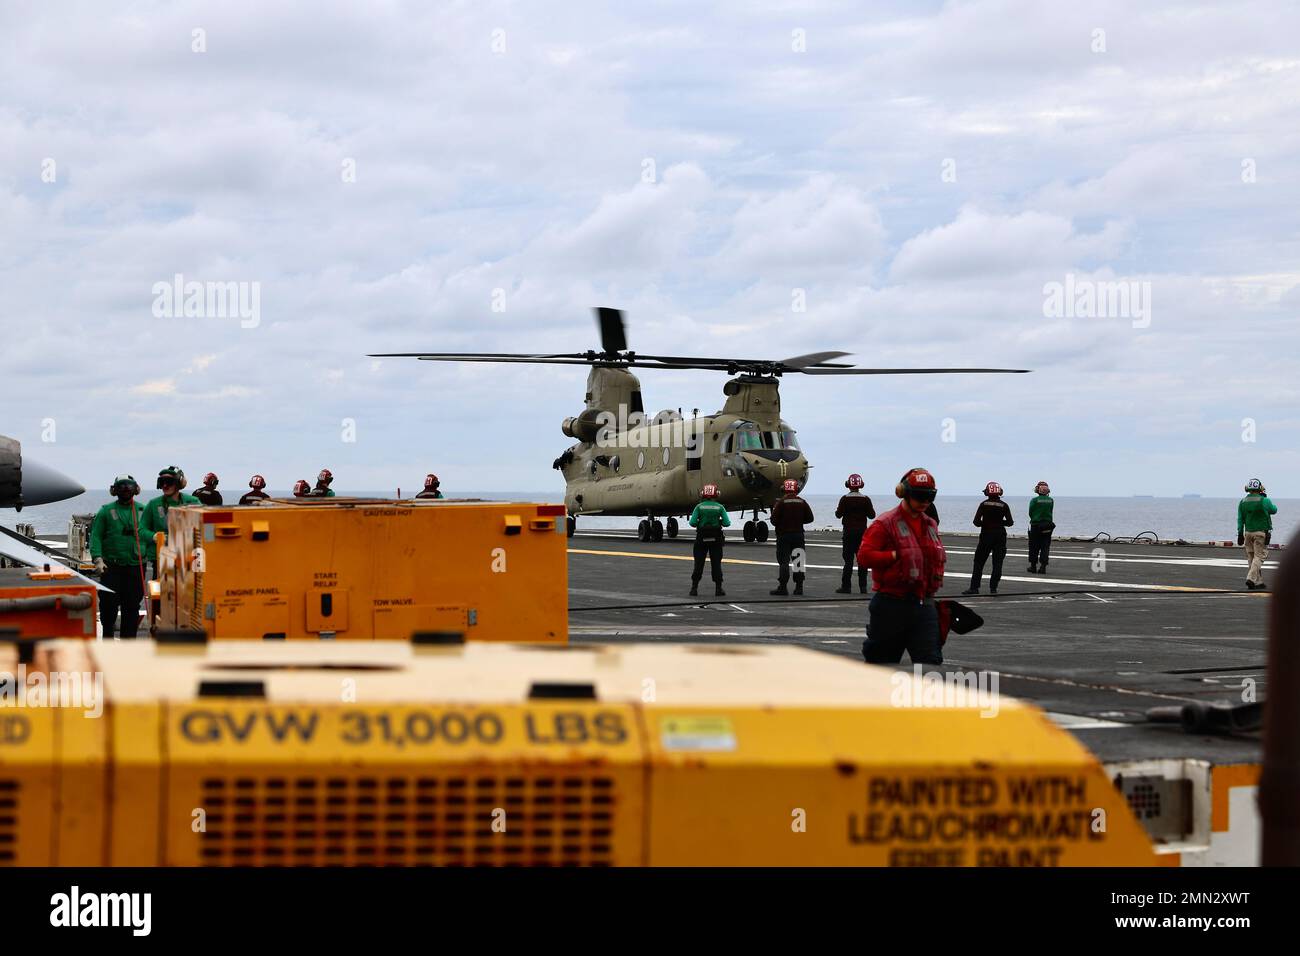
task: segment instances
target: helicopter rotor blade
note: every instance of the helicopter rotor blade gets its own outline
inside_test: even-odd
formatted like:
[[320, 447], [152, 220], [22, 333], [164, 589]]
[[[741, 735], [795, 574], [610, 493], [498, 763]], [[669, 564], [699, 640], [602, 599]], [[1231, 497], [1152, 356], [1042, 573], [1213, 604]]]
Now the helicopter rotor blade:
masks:
[[797, 370], [804, 374], [815, 375], [878, 375], [901, 374], [1021, 374], [1031, 371], [1026, 369], [984, 368], [851, 368], [836, 367], [832, 368], [809, 368]]
[[595, 311], [600, 331], [602, 351], [608, 355], [627, 351], [626, 331], [621, 309], [598, 307]]

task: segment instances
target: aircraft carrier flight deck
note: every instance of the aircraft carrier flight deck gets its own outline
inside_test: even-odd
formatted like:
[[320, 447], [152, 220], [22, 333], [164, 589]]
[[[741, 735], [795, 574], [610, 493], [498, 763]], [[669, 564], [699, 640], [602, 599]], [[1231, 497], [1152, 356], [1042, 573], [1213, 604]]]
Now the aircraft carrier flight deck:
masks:
[[[1027, 540], [1011, 538], [998, 596], [989, 596], [987, 566], [980, 596], [960, 596], [970, 583], [975, 536], [946, 534], [947, 574], [940, 598], [956, 598], [982, 615], [985, 625], [967, 635], [951, 634], [944, 648], [944, 670], [997, 671], [1003, 694], [1033, 701], [1083, 741], [1103, 761], [1188, 757], [1218, 763], [1260, 759], [1257, 735], [1186, 733], [1179, 724], [1149, 722], [1147, 711], [1189, 703], [1239, 705], [1249, 688], [1260, 701], [1268, 694], [1265, 673], [1269, 593], [1244, 590], [1245, 567], [1238, 551], [1204, 546], [1154, 546], [1055, 540], [1047, 575], [1027, 574]], [[698, 598], [689, 597], [692, 535], [643, 544], [632, 532], [579, 530], [569, 543], [570, 639], [573, 644], [627, 641], [795, 644], [860, 660], [869, 593], [840, 596], [840, 536], [834, 532], [808, 533], [807, 580], [803, 597], [770, 597], [777, 575], [775, 544], [728, 540], [724, 557], [725, 597], [715, 598], [706, 567]], [[1105, 550], [1104, 570], [1095, 570], [1098, 547]], [[900, 669], [913, 667], [905, 654]]]

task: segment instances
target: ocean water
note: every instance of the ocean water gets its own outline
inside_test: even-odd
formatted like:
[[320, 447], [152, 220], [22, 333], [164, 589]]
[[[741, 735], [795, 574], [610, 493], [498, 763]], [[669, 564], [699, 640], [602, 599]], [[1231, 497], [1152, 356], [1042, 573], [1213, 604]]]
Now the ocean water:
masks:
[[[1216, 541], [1235, 539], [1237, 498], [1169, 498], [1055, 497], [1056, 535], [1089, 537], [1104, 532], [1115, 538], [1153, 531], [1161, 540]], [[18, 522], [34, 524], [39, 534], [65, 534], [70, 515], [92, 513], [109, 499], [101, 491], [54, 504], [0, 513], [0, 523], [12, 529]], [[975, 531], [971, 521], [982, 496], [940, 496], [936, 501], [943, 531]], [[1300, 525], [1300, 499], [1273, 499], [1280, 512], [1274, 516], [1274, 542], [1287, 543]], [[563, 502], [563, 494], [559, 489], [537, 492], [480, 492], [451, 490], [455, 496], [518, 501]], [[807, 495], [816, 517], [813, 528], [839, 528], [834, 512], [840, 495]], [[638, 519], [593, 516], [579, 519], [581, 528], [635, 529]], [[1027, 535], [1027, 496], [1007, 496], [1016, 521], [1009, 534]], [[871, 495], [878, 512], [894, 507], [897, 501], [891, 492]], [[340, 490], [340, 494], [390, 499], [392, 492]], [[273, 496], [287, 496], [289, 491], [272, 491]], [[733, 524], [739, 524], [739, 514], [733, 513]]]

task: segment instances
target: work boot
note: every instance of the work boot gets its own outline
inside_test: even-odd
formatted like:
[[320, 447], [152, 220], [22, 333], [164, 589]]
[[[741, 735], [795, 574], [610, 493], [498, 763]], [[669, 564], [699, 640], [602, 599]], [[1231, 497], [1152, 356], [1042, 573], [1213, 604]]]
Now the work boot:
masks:
[[836, 589], [835, 593], [840, 594], [852, 594], [851, 588], [847, 586], [843, 586]]
[[[971, 587], [960, 593], [964, 596], [978, 595], [980, 592], [978, 587]], [[996, 593], [996, 589], [992, 589], [992, 593]]]
[[789, 593], [785, 585], [780, 585], [775, 589], [768, 592], [772, 596], [788, 596]]
[[804, 592], [803, 591], [803, 583], [796, 583], [795, 588], [793, 592], [795, 596], [802, 596]]
[[1027, 569], [1027, 573], [1033, 574], [1038, 572], [1035, 564], [1030, 564]]
[[693, 582], [689, 592], [689, 596], [698, 596], [698, 583]]
[[1038, 574], [1043, 575], [1047, 575], [1047, 564], [1042, 562], [1039, 566]]
[[726, 593], [723, 589], [722, 584], [719, 582], [715, 584], [715, 596], [726, 596]]

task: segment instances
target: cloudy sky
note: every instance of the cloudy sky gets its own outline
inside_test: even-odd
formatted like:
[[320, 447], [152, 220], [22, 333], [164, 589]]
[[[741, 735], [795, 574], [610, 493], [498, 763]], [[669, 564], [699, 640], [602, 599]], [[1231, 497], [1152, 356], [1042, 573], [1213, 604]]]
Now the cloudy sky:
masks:
[[[582, 409], [583, 370], [451, 365], [366, 358], [378, 350], [579, 351], [596, 345], [592, 305], [626, 309], [631, 346], [644, 352], [778, 357], [836, 348], [871, 366], [996, 365], [1034, 369], [1032, 375], [785, 380], [783, 405], [815, 467], [812, 491], [833, 492], [850, 470], [881, 490], [912, 464], [934, 468], [942, 491], [973, 493], [991, 478], [1022, 494], [1046, 476], [1057, 494], [1238, 494], [1245, 477], [1261, 475], [1276, 496], [1300, 496], [1300, 43], [1300, 13], [1292, 3], [1097, 2], [701, 3], [130, 2], [15, 2], [0, 6], [0, 376], [6, 393], [0, 428], [42, 459], [97, 488], [122, 470], [145, 476], [174, 461], [195, 476], [214, 469], [235, 489], [255, 470], [279, 488], [329, 465], [340, 489], [414, 488], [431, 469], [453, 490], [562, 490], [549, 462], [568, 444], [559, 422]], [[176, 277], [258, 290], [257, 320], [167, 312], [154, 288]], [[722, 376], [685, 371], [643, 375], [647, 407], [717, 410]], [[1069, 281], [1075, 290], [1123, 280], [1137, 293], [1128, 310], [1054, 309], [1046, 290]]]

